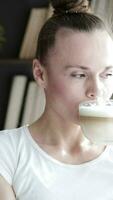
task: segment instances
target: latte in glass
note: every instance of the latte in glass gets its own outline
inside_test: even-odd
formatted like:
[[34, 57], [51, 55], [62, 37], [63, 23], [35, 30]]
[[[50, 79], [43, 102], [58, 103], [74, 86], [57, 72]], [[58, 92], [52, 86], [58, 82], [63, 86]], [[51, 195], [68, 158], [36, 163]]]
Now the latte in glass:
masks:
[[80, 103], [79, 108], [80, 123], [82, 131], [86, 138], [87, 138], [92, 142], [98, 144], [113, 144], [113, 100], [110, 100], [104, 103], [99, 103], [95, 100], [96, 101], [89, 101]]

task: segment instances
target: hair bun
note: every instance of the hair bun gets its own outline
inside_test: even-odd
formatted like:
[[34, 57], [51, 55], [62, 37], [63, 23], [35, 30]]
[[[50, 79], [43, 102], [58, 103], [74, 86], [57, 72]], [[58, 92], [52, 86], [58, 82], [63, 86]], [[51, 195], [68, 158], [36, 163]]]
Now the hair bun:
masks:
[[78, 13], [83, 12], [81, 13], [87, 12], [85, 13], [90, 12], [91, 2], [91, 0], [51, 0], [51, 3], [54, 9], [54, 15], [58, 15], [66, 13]]

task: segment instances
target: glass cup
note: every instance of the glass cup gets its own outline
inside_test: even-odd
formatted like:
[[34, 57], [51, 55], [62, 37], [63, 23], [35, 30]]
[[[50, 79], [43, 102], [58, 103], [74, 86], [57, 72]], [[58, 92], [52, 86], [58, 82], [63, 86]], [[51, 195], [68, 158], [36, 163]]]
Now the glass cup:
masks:
[[100, 102], [100, 103], [95, 100], [91, 101], [88, 101], [80, 103], [79, 108], [80, 125], [84, 135], [88, 139], [92, 142], [96, 144], [113, 144], [113, 100], [110, 100], [103, 103], [104, 102]]

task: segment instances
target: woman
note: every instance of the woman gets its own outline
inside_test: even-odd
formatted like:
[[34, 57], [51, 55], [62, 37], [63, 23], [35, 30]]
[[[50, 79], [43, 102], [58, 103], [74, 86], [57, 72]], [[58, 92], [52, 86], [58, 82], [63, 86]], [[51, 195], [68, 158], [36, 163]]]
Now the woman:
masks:
[[65, 1], [56, 0], [51, 2], [54, 8], [54, 14], [44, 25], [39, 35], [37, 53], [36, 58], [33, 62], [33, 73], [37, 84], [44, 88], [46, 99], [46, 105], [44, 113], [39, 120], [29, 126], [25, 126], [14, 130], [8, 130], [0, 132], [0, 172], [1, 176], [0, 181], [0, 194], [1, 200], [11, 199], [28, 200], [81, 200], [85, 199], [90, 200], [109, 200], [113, 198], [113, 147], [102, 145], [98, 146], [93, 144], [88, 140], [84, 136], [79, 125], [79, 120], [78, 107], [81, 102], [87, 100], [92, 100], [100, 97], [105, 100], [110, 98], [113, 92], [113, 88], [111, 86], [113, 82], [113, 60], [112, 56], [113, 48], [113, 42], [109, 32], [101, 20], [97, 17], [89, 13], [89, 1]]

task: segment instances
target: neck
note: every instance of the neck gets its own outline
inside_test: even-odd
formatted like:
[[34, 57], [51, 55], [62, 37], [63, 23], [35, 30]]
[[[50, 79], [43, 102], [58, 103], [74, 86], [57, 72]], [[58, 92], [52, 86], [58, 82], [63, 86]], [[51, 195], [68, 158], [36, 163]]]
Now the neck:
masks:
[[101, 153], [102, 153], [105, 147], [97, 147], [90, 142], [84, 137], [82, 133], [79, 125], [71, 123], [69, 123], [69, 121], [64, 120], [56, 115], [53, 115], [52, 112], [44, 112], [44, 113], [40, 119], [34, 123], [29, 127], [30, 131], [32, 134], [32, 136], [37, 143], [47, 152], [58, 160], [59, 160], [65, 163], [78, 164], [91, 160], [95, 158]]
[[65, 146], [66, 145], [71, 146], [73, 142], [75, 144], [73, 145], [81, 143], [84, 141], [84, 138], [82, 134], [80, 126], [78, 125], [65, 120], [57, 114], [52, 111], [46, 112], [48, 111], [45, 111], [41, 118], [36, 122], [35, 122], [34, 126], [35, 130], [34, 132], [36, 132], [36, 130], [40, 131], [41, 137], [42, 138], [46, 141], [47, 144], [53, 144], [61, 146]]

